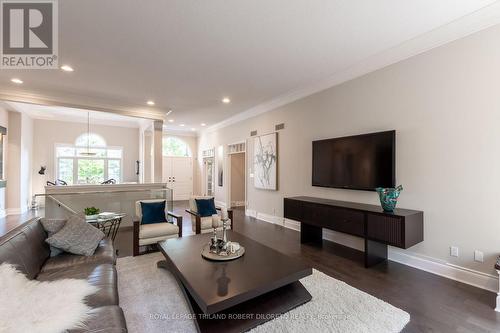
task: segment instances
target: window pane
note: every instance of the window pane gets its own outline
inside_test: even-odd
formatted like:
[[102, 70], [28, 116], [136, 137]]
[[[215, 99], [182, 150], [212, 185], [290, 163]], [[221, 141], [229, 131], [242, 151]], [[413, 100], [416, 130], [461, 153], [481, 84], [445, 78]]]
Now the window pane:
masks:
[[[92, 148], [89, 149], [89, 150], [86, 148], [77, 148], [77, 152], [78, 156], [98, 157], [105, 157], [106, 155], [106, 149]], [[94, 155], [88, 155], [87, 152], [89, 152]]]
[[73, 157], [75, 153], [75, 149], [73, 147], [69, 147], [59, 146], [61, 147], [57, 147], [56, 150], [57, 157]]
[[174, 137], [166, 137], [168, 138], [163, 138], [162, 142], [162, 146], [163, 156], [173, 156], [184, 157], [191, 156], [189, 147], [188, 146], [184, 141], [178, 138]]
[[122, 156], [122, 149], [108, 149], [107, 154], [108, 157], [111, 158], [121, 158]]
[[60, 158], [58, 161], [58, 174], [57, 178], [66, 181], [69, 185], [73, 184], [73, 159], [68, 159]]
[[116, 180], [117, 184], [121, 182], [121, 161], [119, 160], [108, 160], [108, 177]]
[[77, 146], [85, 147], [89, 145], [92, 147], [105, 147], [106, 145], [106, 141], [99, 135], [94, 133], [90, 133], [90, 134], [85, 133], [81, 135], [76, 139], [75, 144]]
[[104, 181], [104, 160], [100, 159], [78, 159], [78, 184], [96, 184], [100, 183]]

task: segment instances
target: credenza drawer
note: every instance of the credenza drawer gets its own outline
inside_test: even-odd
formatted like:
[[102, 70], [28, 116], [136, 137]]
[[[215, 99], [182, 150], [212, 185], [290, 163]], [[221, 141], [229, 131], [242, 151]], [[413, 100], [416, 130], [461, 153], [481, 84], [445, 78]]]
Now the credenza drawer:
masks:
[[400, 247], [404, 247], [404, 232], [403, 228], [404, 220], [400, 217], [394, 217], [383, 215], [368, 214], [367, 219], [367, 237], [370, 239], [379, 241], [395, 246]]
[[364, 214], [361, 212], [340, 208], [318, 204], [310, 203], [304, 203], [302, 209], [303, 213], [301, 221], [317, 226], [337, 231], [359, 236], [364, 236]]
[[332, 212], [332, 218], [331, 222], [333, 225], [333, 230], [350, 234], [358, 236], [364, 236], [364, 214], [360, 212], [341, 209], [336, 209], [336, 211]]
[[284, 204], [284, 217], [288, 219], [299, 221], [302, 219], [302, 207], [301, 202], [293, 200], [287, 199], [285, 197]]

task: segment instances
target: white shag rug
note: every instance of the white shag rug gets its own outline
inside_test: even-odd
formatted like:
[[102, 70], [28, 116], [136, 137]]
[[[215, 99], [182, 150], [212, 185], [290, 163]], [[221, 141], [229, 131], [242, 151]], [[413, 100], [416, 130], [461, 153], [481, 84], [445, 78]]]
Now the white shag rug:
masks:
[[[400, 332], [410, 320], [409, 314], [385, 302], [314, 269], [312, 275], [300, 280], [312, 296], [311, 301], [290, 311], [278, 318], [267, 322], [251, 330], [252, 333], [269, 332], [320, 332], [393, 333]], [[124, 312], [129, 332], [171, 332], [182, 333], [197, 332], [181, 290], [171, 273], [156, 267], [156, 262], [164, 258], [159, 252], [142, 256], [119, 258], [117, 263], [120, 304]]]
[[86, 280], [66, 279], [48, 282], [41, 282], [29, 279], [12, 265], [3, 262], [0, 266], [0, 285], [2, 289], [0, 293], [0, 333], [24, 333], [28, 332], [47, 333], [54, 333], [63, 332], [67, 330], [85, 327], [84, 322], [89, 318], [88, 312], [90, 308], [86, 305], [84, 298], [98, 291], [97, 287], [90, 285]]

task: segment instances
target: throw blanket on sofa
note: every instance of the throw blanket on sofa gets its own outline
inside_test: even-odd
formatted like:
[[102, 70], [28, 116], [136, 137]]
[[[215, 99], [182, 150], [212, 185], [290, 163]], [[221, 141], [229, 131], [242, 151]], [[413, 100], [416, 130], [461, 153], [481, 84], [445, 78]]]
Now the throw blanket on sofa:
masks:
[[62, 332], [68, 329], [82, 327], [84, 322], [88, 317], [89, 308], [84, 301], [85, 297], [97, 292], [98, 288], [89, 284], [86, 280], [70, 279], [65, 279], [48, 282], [41, 282], [34, 280], [30, 280], [13, 266], [4, 262], [0, 267], [0, 284], [2, 288], [0, 295], [0, 333], [30, 332], [47, 333], [55, 333]]

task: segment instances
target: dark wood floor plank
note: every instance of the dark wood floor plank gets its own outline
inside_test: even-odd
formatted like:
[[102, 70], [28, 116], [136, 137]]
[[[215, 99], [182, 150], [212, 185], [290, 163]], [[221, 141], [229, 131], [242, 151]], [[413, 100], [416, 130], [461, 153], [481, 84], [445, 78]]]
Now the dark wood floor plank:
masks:
[[[364, 268], [363, 253], [328, 241], [323, 241], [322, 247], [306, 244], [300, 244], [300, 233], [296, 231], [245, 216], [243, 209], [236, 209], [234, 215], [234, 230], [288, 255], [294, 256], [324, 273], [370, 294], [410, 313], [411, 321], [402, 332], [440, 332], [500, 332], [500, 314], [493, 310], [496, 294], [488, 291], [445, 278], [395, 262], [389, 261], [377, 265], [369, 269]], [[126, 228], [120, 231], [115, 242], [121, 256], [132, 255], [132, 230]], [[176, 202], [174, 212], [183, 215], [183, 234], [192, 235], [190, 215], [183, 211], [188, 206], [187, 202]]]

